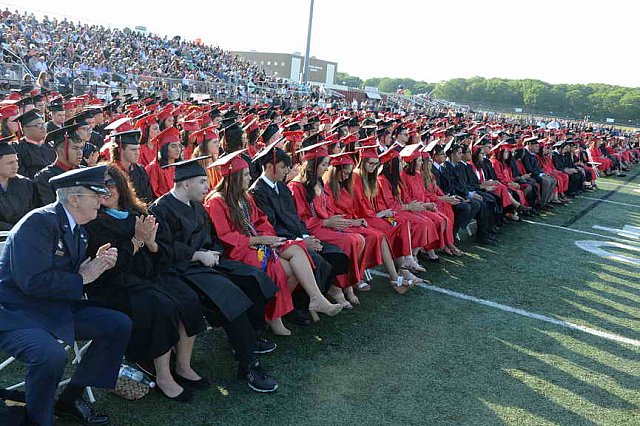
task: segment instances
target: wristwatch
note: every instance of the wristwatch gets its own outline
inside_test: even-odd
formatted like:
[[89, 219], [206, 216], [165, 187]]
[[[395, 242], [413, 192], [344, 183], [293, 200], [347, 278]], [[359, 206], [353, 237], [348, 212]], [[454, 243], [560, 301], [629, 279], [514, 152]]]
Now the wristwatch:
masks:
[[139, 248], [143, 248], [145, 245], [144, 241], [137, 239], [134, 235], [131, 240], [133, 244]]

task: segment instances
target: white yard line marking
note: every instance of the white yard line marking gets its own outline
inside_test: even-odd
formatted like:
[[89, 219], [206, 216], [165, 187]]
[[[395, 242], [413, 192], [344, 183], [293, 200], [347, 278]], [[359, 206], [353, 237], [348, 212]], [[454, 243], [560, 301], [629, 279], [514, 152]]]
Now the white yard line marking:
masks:
[[531, 224], [560, 229], [577, 233], [593, 236], [614, 240], [624, 243], [633, 243], [633, 242], [625, 239], [619, 238], [613, 236], [600, 234], [591, 232], [574, 229], [561, 226], [532, 221], [524, 219], [523, 222]]
[[637, 208], [640, 208], [640, 205], [633, 204], [627, 203], [619, 202], [603, 199], [585, 196], [580, 195], [579, 198], [590, 200], [603, 202], [613, 204], [625, 206]]
[[[503, 311], [533, 319], [535, 319], [563, 327], [579, 331], [615, 342], [627, 344], [638, 347], [640, 347], [640, 340], [632, 339], [612, 333], [598, 330], [585, 326], [539, 314], [491, 301], [479, 298], [462, 293], [427, 284], [419, 284], [418, 287], [450, 296], [456, 298], [476, 303]], [[388, 274], [377, 270], [371, 270], [372, 274], [382, 276], [388, 277]]]

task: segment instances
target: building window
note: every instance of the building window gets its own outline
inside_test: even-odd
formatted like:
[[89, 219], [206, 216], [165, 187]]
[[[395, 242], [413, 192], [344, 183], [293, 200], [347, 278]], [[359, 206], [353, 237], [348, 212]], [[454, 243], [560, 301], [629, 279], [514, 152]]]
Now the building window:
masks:
[[267, 65], [271, 66], [269, 65], [271, 65], [271, 61], [267, 61]]
[[285, 63], [283, 62], [281, 62], [281, 66], [284, 67], [285, 65]]
[[264, 65], [264, 61], [260, 61], [260, 64], [263, 65]]

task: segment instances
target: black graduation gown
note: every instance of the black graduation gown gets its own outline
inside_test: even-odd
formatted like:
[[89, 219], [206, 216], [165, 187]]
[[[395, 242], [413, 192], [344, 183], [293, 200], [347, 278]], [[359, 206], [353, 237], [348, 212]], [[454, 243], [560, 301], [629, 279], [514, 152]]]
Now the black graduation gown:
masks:
[[[290, 189], [282, 182], [277, 182], [278, 194], [262, 178], [258, 178], [250, 189], [252, 195], [257, 205], [268, 218], [277, 235], [292, 240], [311, 234], [299, 216]], [[309, 252], [316, 266], [314, 273], [317, 282], [322, 290], [328, 290], [335, 276], [347, 273], [349, 266], [348, 256], [339, 247], [322, 241], [322, 249], [319, 253]]]
[[215, 305], [228, 321], [232, 321], [251, 307], [252, 302], [236, 284], [247, 285], [250, 281], [257, 284], [265, 300], [271, 299], [277, 290], [275, 283], [262, 271], [240, 262], [222, 259], [217, 267], [209, 268], [197, 262], [191, 262], [194, 253], [199, 250], [211, 250], [223, 252], [221, 244], [214, 238], [213, 227], [203, 206], [199, 203], [186, 204], [176, 199], [170, 192], [155, 201], [150, 207], [150, 211], [158, 220], [160, 224], [158, 240], [164, 260], [165, 269], [178, 275], [201, 293], [204, 298]]
[[41, 170], [34, 176], [33, 180], [36, 185], [41, 206], [49, 204], [55, 201], [56, 199], [55, 191], [53, 185], [49, 183], [49, 179], [61, 174], [65, 171], [56, 163], [47, 166]]
[[37, 194], [37, 189], [34, 183], [27, 178], [19, 175], [10, 179], [6, 190], [0, 187], [0, 230], [4, 231], [8, 231], [24, 216], [39, 205]]
[[104, 143], [104, 139], [102, 135], [94, 130], [93, 130], [90, 137], [89, 143], [90, 143], [94, 145], [99, 148], [98, 149], [102, 147]]
[[86, 287], [90, 301], [127, 314], [133, 321], [133, 330], [126, 352], [127, 359], [133, 362], [153, 359], [169, 351], [179, 340], [179, 321], [183, 322], [187, 335], [194, 336], [206, 329], [198, 294], [180, 280], [177, 276], [167, 273], [158, 274], [161, 257], [142, 248], [134, 255], [131, 240], [134, 234], [135, 215], [131, 214], [125, 219], [116, 219], [100, 211], [97, 218], [87, 225], [88, 235], [88, 253], [94, 256], [100, 246], [107, 243], [118, 249], [118, 260], [115, 267], [103, 273], [97, 281]]
[[498, 180], [497, 175], [493, 166], [491, 162], [487, 157], [483, 158], [483, 172], [487, 180], [493, 180], [497, 181]]
[[147, 204], [152, 203], [154, 199], [153, 190], [151, 186], [149, 176], [146, 171], [143, 167], [137, 164], [133, 164], [129, 171], [129, 178], [134, 188], [139, 199], [140, 199]]
[[473, 169], [470, 165], [465, 162], [461, 162], [456, 165], [456, 168], [460, 175], [460, 179], [466, 186], [469, 191], [474, 191], [482, 197], [485, 203], [491, 208], [494, 213], [502, 213], [502, 203], [497, 195], [491, 193], [482, 189], [480, 185], [480, 182]]
[[55, 162], [56, 158], [56, 154], [55, 150], [50, 144], [46, 143], [40, 145], [36, 145], [28, 142], [23, 138], [13, 146], [17, 153], [19, 161], [19, 168], [18, 173], [26, 177], [33, 178], [35, 174], [47, 166]]
[[48, 133], [52, 132], [61, 128], [63, 126], [58, 126], [52, 121], [48, 121], [46, 124], [46, 132]]

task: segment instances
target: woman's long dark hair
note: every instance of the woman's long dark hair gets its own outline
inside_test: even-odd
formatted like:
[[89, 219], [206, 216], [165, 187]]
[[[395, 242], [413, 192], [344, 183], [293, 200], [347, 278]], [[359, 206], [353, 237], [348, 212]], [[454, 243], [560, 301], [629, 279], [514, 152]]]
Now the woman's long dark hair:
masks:
[[417, 163], [416, 159], [415, 159], [410, 162], [405, 164], [403, 168], [404, 171], [408, 174], [412, 176], [416, 175], [416, 173], [420, 171], [417, 168]]
[[169, 159], [168, 158], [168, 154], [169, 144], [165, 144], [165, 145], [161, 147], [158, 151], [158, 161], [160, 165], [160, 166], [164, 166], [168, 164]]
[[392, 194], [397, 197], [399, 194], [399, 184], [400, 180], [399, 165], [399, 161], [396, 157], [383, 165], [382, 172], [389, 182], [392, 190]]
[[352, 194], [352, 178], [353, 170], [345, 180], [341, 181], [341, 174], [343, 170], [344, 166], [330, 166], [328, 172], [325, 176], [324, 182], [329, 188], [334, 198], [337, 199], [340, 193], [341, 189], [346, 189], [349, 194]]
[[119, 195], [118, 200], [118, 209], [120, 210], [127, 211], [139, 214], [147, 214], [147, 208], [143, 201], [140, 200], [137, 195], [134, 188], [129, 179], [121, 169], [113, 163], [108, 163], [107, 166], [108, 170], [108, 174], [115, 182], [117, 191]]
[[480, 157], [481, 150], [479, 149], [474, 149], [472, 153], [471, 160], [472, 164], [478, 169], [482, 169], [483, 165], [483, 163]]
[[317, 169], [318, 165], [323, 161], [324, 157], [321, 157], [303, 162], [300, 172], [300, 182], [304, 185], [306, 192], [306, 198], [307, 202], [311, 203], [316, 195], [315, 187], [319, 182], [322, 187], [322, 181], [318, 179], [317, 173]]
[[228, 206], [232, 223], [239, 229], [246, 233], [245, 219], [242, 211], [240, 205], [241, 202], [247, 207], [249, 215], [251, 214], [250, 209], [250, 205], [246, 196], [246, 192], [243, 188], [243, 170], [242, 170], [222, 178], [218, 184], [214, 189], [212, 196], [219, 196], [223, 198]]

